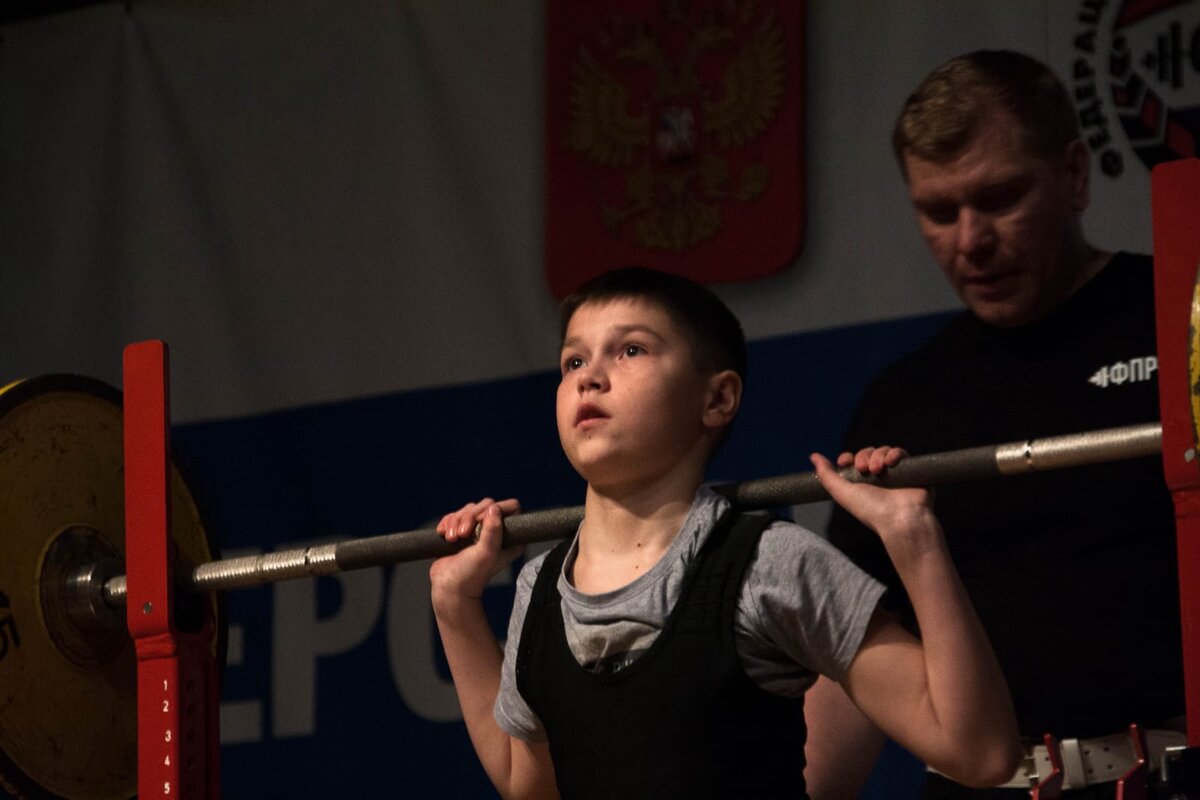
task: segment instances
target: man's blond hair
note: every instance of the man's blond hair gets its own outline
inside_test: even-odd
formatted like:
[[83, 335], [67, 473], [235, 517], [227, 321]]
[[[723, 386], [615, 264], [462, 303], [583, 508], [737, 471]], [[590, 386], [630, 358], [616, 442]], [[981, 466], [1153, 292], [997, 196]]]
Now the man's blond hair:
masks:
[[1009, 113], [1020, 127], [1022, 143], [1028, 153], [1042, 159], [1057, 159], [1065, 153], [1068, 145], [1080, 136], [1074, 108], [1063, 84], [1046, 65], [1028, 56], [1010, 50], [979, 50], [951, 59], [931, 72], [908, 98], [894, 128], [892, 141], [894, 153], [906, 178], [905, 155], [910, 154], [928, 161], [945, 161], [960, 153], [975, 137], [997, 109]]

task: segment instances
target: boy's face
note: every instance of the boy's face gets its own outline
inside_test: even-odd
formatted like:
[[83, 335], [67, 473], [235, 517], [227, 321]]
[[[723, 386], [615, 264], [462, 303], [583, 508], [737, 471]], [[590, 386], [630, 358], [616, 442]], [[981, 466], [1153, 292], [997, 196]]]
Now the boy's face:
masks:
[[593, 486], [645, 484], [680, 468], [695, 469], [697, 457], [701, 470], [711, 443], [705, 435], [704, 410], [711, 380], [696, 369], [689, 342], [662, 307], [636, 299], [618, 299], [597, 303], [585, 303], [572, 315], [566, 331], [560, 361], [562, 377], [557, 396], [557, 423], [563, 449], [575, 469]]

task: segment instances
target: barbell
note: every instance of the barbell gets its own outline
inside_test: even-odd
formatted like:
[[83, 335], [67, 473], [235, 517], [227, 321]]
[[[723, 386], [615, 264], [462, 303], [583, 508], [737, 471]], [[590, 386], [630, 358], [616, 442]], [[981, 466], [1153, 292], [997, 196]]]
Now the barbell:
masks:
[[[0, 703], [0, 780], [13, 794], [34, 796], [34, 786], [61, 797], [129, 797], [136, 793], [136, 736], [134, 716], [134, 651], [123, 619], [128, 580], [121, 572], [125, 559], [121, 395], [112, 387], [80, 376], [48, 376], [15, 383], [0, 392], [0, 535], [7, 553], [0, 563], [0, 677], [6, 702]], [[178, 465], [171, 469], [172, 526], [178, 614], [223, 622], [214, 592], [452, 554], [468, 543], [447, 543], [434, 529], [423, 529], [222, 560]], [[860, 476], [852, 468], [840, 471], [848, 478], [888, 486], [933, 485], [1078, 466], [1151, 455], [1161, 451], [1161, 425], [1152, 423], [911, 457], [877, 478]], [[768, 509], [815, 502], [828, 496], [812, 471], [714, 487], [740, 509]], [[505, 519], [505, 545], [523, 545], [556, 539], [573, 533], [583, 516], [582, 506], [526, 512]], [[217, 636], [210, 655], [219, 660], [221, 641]], [[82, 720], [102, 725], [103, 735]]]
[[[847, 480], [894, 488], [936, 485], [1087, 465], [1159, 454], [1161, 450], [1161, 424], [1147, 423], [910, 457], [880, 476], [863, 476], [850, 467], [838, 471]], [[183, 577], [179, 585], [191, 591], [224, 590], [451, 555], [469, 544], [465, 541], [447, 542], [432, 527], [200, 564]], [[830, 499], [813, 471], [713, 486], [739, 510], [759, 510], [788, 507]], [[557, 540], [573, 534], [584, 517], [583, 505], [521, 513], [505, 518], [503, 543], [505, 547]], [[80, 570], [77, 585], [88, 588], [78, 596], [88, 606], [110, 607], [124, 600], [126, 592], [125, 576], [111, 576], [101, 582]]]

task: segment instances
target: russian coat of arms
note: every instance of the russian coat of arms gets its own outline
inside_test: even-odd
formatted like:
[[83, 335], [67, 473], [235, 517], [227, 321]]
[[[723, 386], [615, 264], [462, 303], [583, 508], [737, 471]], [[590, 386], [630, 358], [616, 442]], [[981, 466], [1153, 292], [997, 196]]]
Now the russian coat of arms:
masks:
[[[728, 262], [724, 275], [705, 269], [702, 262], [748, 249], [734, 240], [768, 234], [754, 230], [747, 213], [779, 202], [770, 196], [774, 183], [785, 197], [799, 193], [798, 4], [739, 0], [662, 0], [657, 3], [606, 4], [604, 14], [576, 9], [590, 4], [550, 4], [547, 67], [547, 257], [573, 258], [561, 246], [555, 253], [552, 225], [559, 224], [585, 240], [574, 258], [596, 258], [595, 244], [613, 254], [607, 266], [636, 262], [685, 273], [701, 279], [732, 280], [754, 276], [757, 270]], [[798, 200], [789, 213], [801, 217]], [[553, 285], [556, 265], [547, 263]], [[775, 231], [786, 240], [788, 231]]]

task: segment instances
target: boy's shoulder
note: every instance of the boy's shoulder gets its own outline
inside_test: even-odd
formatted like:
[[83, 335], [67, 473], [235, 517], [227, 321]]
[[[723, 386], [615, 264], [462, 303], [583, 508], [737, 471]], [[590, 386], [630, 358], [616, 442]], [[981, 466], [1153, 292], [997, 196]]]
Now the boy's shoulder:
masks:
[[781, 518], [774, 518], [763, 531], [760, 540], [757, 561], [782, 562], [793, 562], [814, 554], [820, 557], [839, 557], [842, 553], [823, 536], [797, 523]]
[[553, 546], [547, 548], [526, 559], [519, 572], [517, 580], [518, 586], [531, 589], [547, 560], [550, 554], [559, 543], [555, 542]]
[[819, 575], [832, 580], [858, 575], [861, 571], [843, 552], [821, 535], [790, 521], [778, 519], [771, 522], [761, 535], [757, 554], [750, 567], [748, 582], [755, 584], [795, 584], [801, 576], [807, 582]]

